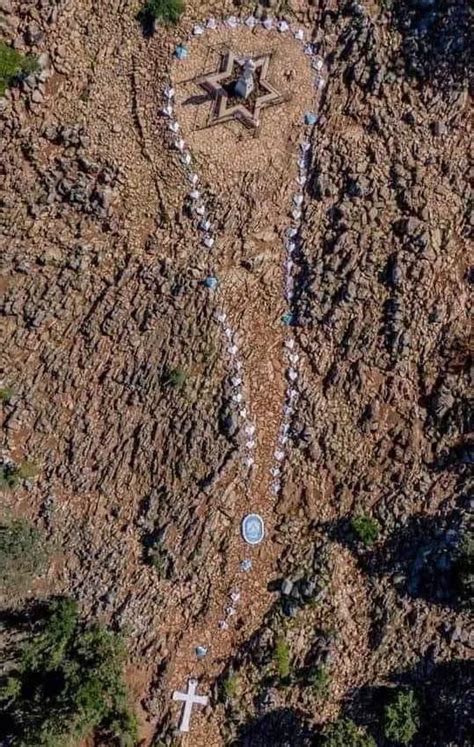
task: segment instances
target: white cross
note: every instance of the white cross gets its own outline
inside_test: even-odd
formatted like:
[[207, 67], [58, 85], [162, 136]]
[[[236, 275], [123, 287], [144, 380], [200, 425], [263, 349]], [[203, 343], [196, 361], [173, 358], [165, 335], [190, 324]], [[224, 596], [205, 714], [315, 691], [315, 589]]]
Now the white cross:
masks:
[[189, 732], [190, 728], [190, 721], [193, 705], [197, 705], [206, 706], [208, 702], [208, 697], [196, 695], [196, 691], [198, 683], [196, 679], [190, 679], [188, 682], [188, 690], [186, 694], [175, 690], [172, 697], [174, 701], [181, 701], [185, 703], [183, 710], [181, 722], [179, 728], [180, 732]]

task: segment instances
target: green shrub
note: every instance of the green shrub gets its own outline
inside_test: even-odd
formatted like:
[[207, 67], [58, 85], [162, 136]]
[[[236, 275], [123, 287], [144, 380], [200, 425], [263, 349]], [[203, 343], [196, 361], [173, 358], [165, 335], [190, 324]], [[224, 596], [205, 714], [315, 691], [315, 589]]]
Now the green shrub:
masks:
[[367, 546], [373, 545], [379, 537], [380, 527], [379, 523], [374, 519], [366, 515], [359, 515], [352, 518], [351, 523], [351, 529], [360, 541], [361, 541]]
[[18, 465], [10, 464], [2, 464], [0, 467], [0, 490], [7, 490], [16, 488], [22, 479], [31, 479], [37, 476], [39, 472], [39, 469], [33, 462], [25, 461]]
[[386, 738], [403, 745], [409, 745], [419, 728], [420, 722], [419, 703], [412, 689], [407, 691], [399, 691], [393, 699], [391, 703], [386, 706], [384, 714], [384, 733]]
[[44, 570], [48, 557], [48, 550], [43, 534], [26, 520], [18, 519], [10, 522], [0, 522], [0, 587], [9, 588], [14, 586], [20, 588]]
[[164, 381], [165, 385], [174, 388], [179, 389], [183, 387], [186, 382], [187, 376], [186, 372], [181, 369], [173, 369], [167, 370], [165, 374]]
[[474, 596], [474, 531], [467, 529], [462, 539], [457, 557], [454, 563], [454, 579], [458, 594], [461, 602], [465, 603], [467, 607], [472, 607]]
[[177, 24], [179, 21], [185, 9], [185, 5], [184, 0], [147, 0], [140, 14], [142, 20], [146, 22], [157, 21], [166, 24]]
[[238, 682], [238, 678], [236, 674], [230, 672], [222, 682], [222, 696], [225, 701], [233, 700], [237, 696]]
[[0, 402], [7, 404], [12, 398], [14, 394], [14, 392], [12, 388], [8, 387], [0, 387]]
[[290, 663], [291, 663], [289, 646], [287, 642], [283, 637], [279, 637], [276, 641], [274, 653], [274, 659], [278, 675], [281, 680], [287, 680], [289, 677], [291, 669]]
[[323, 737], [322, 744], [326, 747], [376, 747], [376, 742], [368, 733], [365, 728], [358, 726], [350, 719], [340, 719], [326, 727], [323, 733]]
[[4, 94], [8, 86], [15, 82], [16, 79], [23, 74], [26, 75], [37, 69], [37, 62], [32, 56], [25, 56], [5, 43], [0, 41], [0, 97]]
[[327, 668], [323, 666], [318, 666], [309, 674], [308, 683], [317, 699], [323, 699], [327, 697], [329, 692], [330, 676]]
[[83, 624], [79, 618], [76, 602], [68, 599], [59, 599], [50, 604], [42, 629], [24, 648], [16, 670], [7, 677], [0, 691], [3, 701], [4, 725], [2, 729], [8, 742], [26, 747], [71, 747], [98, 732], [107, 744], [119, 744], [123, 747], [131, 747], [137, 743], [137, 726], [135, 716], [129, 711], [127, 693], [123, 680], [125, 653], [122, 641], [117, 635], [103, 627]]

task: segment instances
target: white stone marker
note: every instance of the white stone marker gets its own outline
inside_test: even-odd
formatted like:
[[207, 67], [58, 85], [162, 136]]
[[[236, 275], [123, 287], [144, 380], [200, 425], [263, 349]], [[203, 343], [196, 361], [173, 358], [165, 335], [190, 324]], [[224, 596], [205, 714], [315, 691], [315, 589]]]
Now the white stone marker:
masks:
[[208, 697], [196, 695], [196, 691], [198, 683], [196, 679], [190, 679], [188, 682], [188, 689], [186, 694], [178, 691], [174, 691], [172, 696], [173, 700], [184, 702], [184, 705], [181, 722], [179, 728], [180, 732], [189, 732], [190, 728], [190, 721], [193, 705], [207, 706], [208, 701]]

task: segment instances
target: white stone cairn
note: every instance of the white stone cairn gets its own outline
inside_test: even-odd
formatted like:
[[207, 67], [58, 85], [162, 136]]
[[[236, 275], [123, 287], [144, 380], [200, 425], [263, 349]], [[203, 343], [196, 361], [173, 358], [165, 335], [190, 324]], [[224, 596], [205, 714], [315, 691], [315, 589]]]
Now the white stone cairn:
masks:
[[198, 683], [196, 679], [190, 679], [188, 682], [188, 688], [186, 693], [178, 691], [174, 691], [172, 697], [174, 701], [184, 702], [181, 721], [179, 726], [179, 730], [184, 733], [188, 733], [190, 730], [190, 723], [193, 705], [198, 705], [204, 707], [208, 704], [208, 696], [201, 696], [196, 694]]

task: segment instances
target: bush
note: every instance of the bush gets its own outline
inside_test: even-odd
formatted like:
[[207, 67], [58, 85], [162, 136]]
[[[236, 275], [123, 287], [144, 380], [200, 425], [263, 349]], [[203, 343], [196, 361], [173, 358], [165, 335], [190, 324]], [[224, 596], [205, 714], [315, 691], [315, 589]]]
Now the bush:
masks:
[[317, 666], [310, 674], [308, 680], [314, 694], [319, 700], [327, 697], [329, 692], [330, 676], [326, 667], [322, 666]]
[[9, 403], [12, 398], [14, 394], [13, 389], [9, 387], [0, 387], [0, 402], [5, 403], [5, 404]]
[[367, 732], [365, 728], [357, 726], [351, 719], [341, 719], [329, 725], [324, 731], [322, 743], [325, 747], [376, 747], [376, 742]]
[[174, 388], [178, 389], [183, 387], [186, 381], [187, 377], [186, 372], [181, 369], [173, 369], [167, 370], [165, 374], [164, 381], [165, 385]]
[[0, 42], [0, 97], [4, 94], [8, 86], [15, 82], [15, 80], [21, 76], [33, 72], [37, 69], [37, 61], [32, 57], [23, 55], [19, 52], [3, 42]]
[[15, 465], [11, 463], [7, 464], [2, 464], [0, 467], [0, 490], [7, 490], [16, 488], [22, 479], [31, 479], [37, 476], [39, 472], [39, 469], [33, 462], [25, 461], [19, 465]]
[[157, 21], [166, 24], [177, 24], [179, 21], [185, 9], [185, 5], [184, 0], [147, 0], [140, 14], [141, 20], [147, 23]]
[[379, 523], [371, 517], [364, 515], [360, 515], [352, 518], [351, 523], [351, 528], [357, 538], [367, 546], [373, 545], [379, 537], [380, 527]]
[[403, 745], [409, 745], [419, 728], [420, 723], [419, 708], [419, 703], [412, 689], [407, 691], [399, 691], [390, 704], [386, 706], [384, 714], [384, 733], [386, 738]]
[[460, 601], [468, 607], [472, 607], [473, 603], [474, 593], [474, 532], [468, 529], [463, 537], [453, 569], [454, 571], [454, 579]]
[[127, 693], [122, 677], [125, 653], [122, 641], [117, 635], [101, 626], [85, 626], [79, 619], [76, 602], [68, 599], [58, 599], [50, 604], [42, 629], [24, 649], [15, 672], [6, 678], [0, 691], [3, 702], [4, 719], [0, 731], [0, 738], [23, 747], [69, 747], [97, 733], [108, 745], [119, 744], [123, 747], [130, 747], [137, 743], [137, 726], [135, 717], [128, 708]]
[[44, 570], [48, 557], [48, 551], [43, 534], [26, 520], [18, 519], [11, 522], [0, 523], [0, 587], [8, 588], [13, 587], [22, 587], [34, 577], [40, 574]]
[[230, 672], [223, 681], [222, 684], [222, 694], [224, 701], [232, 700], [236, 697], [237, 693], [238, 685], [238, 679], [236, 674]]
[[290, 650], [287, 642], [283, 637], [279, 637], [276, 642], [274, 653], [274, 659], [278, 675], [281, 680], [287, 680], [289, 677], [291, 669], [290, 664]]

